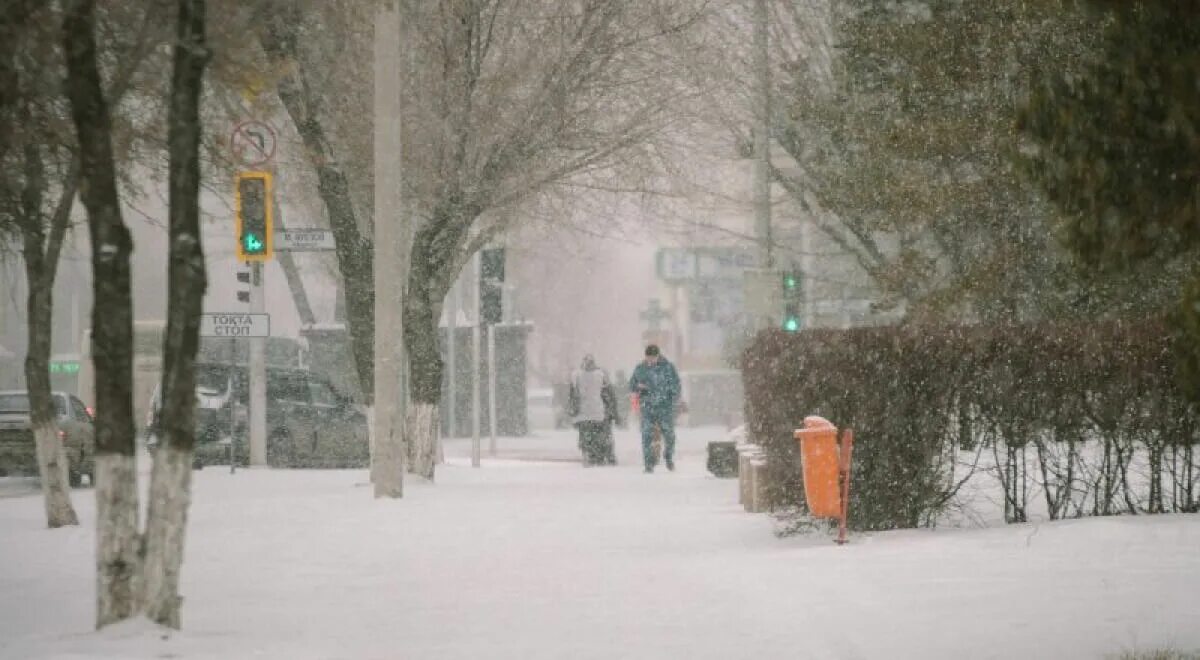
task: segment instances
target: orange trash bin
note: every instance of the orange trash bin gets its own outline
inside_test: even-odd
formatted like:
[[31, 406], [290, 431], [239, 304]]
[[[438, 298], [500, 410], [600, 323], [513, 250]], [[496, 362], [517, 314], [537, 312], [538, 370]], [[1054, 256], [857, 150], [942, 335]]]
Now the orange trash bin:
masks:
[[803, 477], [805, 494], [809, 509], [814, 516], [838, 518], [843, 515], [841, 489], [839, 485], [840, 451], [837, 439], [838, 430], [830, 421], [818, 416], [809, 416], [804, 419], [804, 428], [795, 431], [794, 436], [800, 444]]

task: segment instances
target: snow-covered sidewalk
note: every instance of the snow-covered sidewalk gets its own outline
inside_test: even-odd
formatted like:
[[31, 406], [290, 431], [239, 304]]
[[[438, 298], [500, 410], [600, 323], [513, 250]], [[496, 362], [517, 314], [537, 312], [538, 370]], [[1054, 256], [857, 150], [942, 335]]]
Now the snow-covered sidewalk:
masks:
[[502, 439], [499, 459], [485, 459], [482, 470], [469, 467], [470, 441], [451, 441], [436, 485], [408, 483], [404, 500], [373, 500], [363, 471], [294, 471], [206, 469], [197, 473], [183, 579], [185, 631], [165, 640], [142, 624], [92, 634], [94, 583], [94, 503], [89, 492], [76, 491], [83, 527], [47, 532], [37, 495], [0, 499], [0, 657], [7, 658], [562, 658], [1097, 658], [1126, 649], [1156, 647], [1200, 649], [1200, 515], [1114, 518], [977, 530], [906, 531], [854, 537], [849, 546], [837, 547], [824, 538], [775, 539], [769, 517], [745, 514], [736, 503], [736, 481], [715, 479], [704, 472], [704, 444], [723, 435], [720, 429], [683, 430], [678, 472], [642, 475], [633, 431], [618, 434], [618, 468], [580, 468], [573, 434], [564, 431], [527, 439]]

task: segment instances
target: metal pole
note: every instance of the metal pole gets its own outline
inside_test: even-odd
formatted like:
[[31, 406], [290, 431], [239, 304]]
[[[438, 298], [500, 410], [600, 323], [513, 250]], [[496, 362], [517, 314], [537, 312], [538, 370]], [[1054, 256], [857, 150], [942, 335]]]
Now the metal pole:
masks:
[[477, 250], [473, 258], [473, 274], [472, 289], [474, 293], [473, 313], [475, 321], [472, 327], [471, 384], [472, 418], [472, 467], [480, 467], [481, 441], [481, 403], [479, 391], [480, 385], [480, 327], [483, 319], [479, 312], [480, 294], [479, 282], [481, 265], [480, 255]]
[[230, 428], [229, 433], [230, 443], [229, 447], [230, 467], [230, 474], [234, 474], [236, 470], [236, 454], [235, 450], [236, 442], [236, 415], [237, 393], [236, 389], [237, 379], [236, 338], [231, 337], [229, 343], [229, 386]]
[[769, 168], [770, 164], [770, 73], [768, 51], [768, 16], [766, 0], [754, 0], [754, 46], [758, 83], [758, 93], [754, 134], [754, 180], [755, 234], [760, 246], [763, 267], [770, 269], [775, 265], [772, 245]]
[[377, 287], [374, 305], [374, 346], [375, 364], [373, 390], [370, 475], [376, 497], [402, 498], [405, 455], [403, 436], [405, 394], [403, 379], [405, 369], [402, 308], [407, 269], [408, 211], [402, 193], [403, 170], [402, 111], [401, 93], [407, 70], [402, 59], [402, 32], [404, 24], [398, 2], [379, 3], [374, 28], [374, 104], [373, 109], [374, 197], [374, 281], [390, 285]]
[[448, 412], [447, 437], [452, 439], [457, 437], [456, 409], [457, 404], [457, 318], [459, 307], [460, 281], [456, 280], [450, 291], [447, 318], [447, 350], [448, 388], [446, 399]]
[[495, 457], [497, 452], [497, 428], [496, 383], [495, 336], [496, 326], [491, 325], [486, 327], [487, 335], [488, 402], [489, 438], [489, 455]]
[[[250, 466], [267, 466], [266, 453], [266, 370], [265, 347], [266, 338], [260, 337], [248, 338], [250, 345], [249, 383], [250, 405], [249, 417], [250, 453]], [[262, 262], [253, 262], [251, 271], [250, 304], [252, 313], [261, 313], [265, 311], [264, 270]]]

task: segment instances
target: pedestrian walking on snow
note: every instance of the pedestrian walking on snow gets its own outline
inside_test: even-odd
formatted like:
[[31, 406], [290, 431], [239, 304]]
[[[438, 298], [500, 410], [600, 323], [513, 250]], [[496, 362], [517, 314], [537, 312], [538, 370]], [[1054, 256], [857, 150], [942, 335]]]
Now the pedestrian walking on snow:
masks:
[[674, 470], [675, 431], [674, 426], [676, 413], [681, 391], [680, 379], [674, 365], [660, 354], [658, 346], [651, 344], [645, 350], [645, 358], [634, 370], [629, 385], [630, 392], [637, 395], [640, 414], [644, 469], [648, 473], [653, 472], [656, 462], [652, 445], [656, 428], [662, 437], [664, 462], [668, 470]]
[[579, 445], [585, 466], [616, 464], [612, 427], [617, 415], [615, 393], [607, 373], [596, 365], [593, 355], [586, 355], [583, 359], [580, 370], [572, 376], [569, 408], [579, 433]]

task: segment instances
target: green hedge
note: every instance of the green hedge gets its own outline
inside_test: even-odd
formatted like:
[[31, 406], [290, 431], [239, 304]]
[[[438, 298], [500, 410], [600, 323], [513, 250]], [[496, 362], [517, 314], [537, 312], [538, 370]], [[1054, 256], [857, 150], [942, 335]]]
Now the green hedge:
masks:
[[[806, 415], [817, 414], [856, 431], [851, 524], [858, 529], [886, 529], [930, 525], [949, 503], [963, 476], [955, 467], [961, 452], [993, 451], [1005, 494], [1006, 519], [1024, 521], [1033, 483], [1041, 488], [1050, 517], [1196, 509], [1196, 470], [1193, 449], [1198, 439], [1199, 419], [1176, 383], [1172, 342], [1165, 323], [1156, 322], [989, 326], [917, 326], [759, 333], [744, 354], [742, 366], [750, 438], [767, 449], [771, 502], [775, 507], [792, 506], [803, 501], [797, 446], [791, 434]], [[1133, 474], [1134, 464], [1147, 466], [1145, 479]]]

